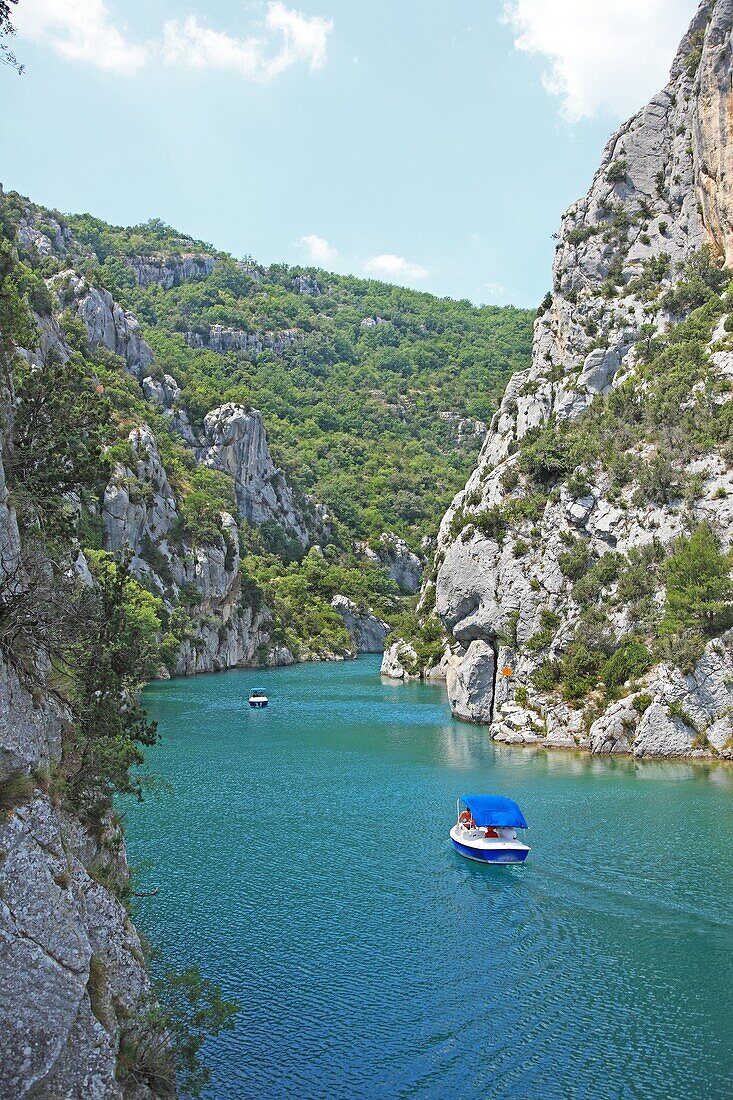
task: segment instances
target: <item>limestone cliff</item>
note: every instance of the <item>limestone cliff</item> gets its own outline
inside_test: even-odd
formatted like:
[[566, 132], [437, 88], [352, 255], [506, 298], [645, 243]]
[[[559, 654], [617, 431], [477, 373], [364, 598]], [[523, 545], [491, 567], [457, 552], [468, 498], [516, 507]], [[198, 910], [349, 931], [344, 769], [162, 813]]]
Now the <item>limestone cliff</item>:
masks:
[[[153, 429], [143, 421], [128, 434], [129, 457], [113, 464], [110, 478], [98, 501], [86, 501], [86, 507], [102, 521], [104, 549], [128, 558], [132, 574], [161, 595], [170, 614], [183, 605], [189, 621], [173, 671], [183, 675], [257, 663], [287, 663], [293, 659], [287, 648], [272, 640], [272, 618], [267, 608], [241, 585], [239, 526], [243, 520], [256, 526], [269, 522], [305, 547], [309, 540], [308, 526], [284, 476], [272, 459], [261, 414], [256, 410], [231, 403], [209, 411], [200, 433], [193, 428], [175, 377], [159, 372], [135, 314], [118, 305], [111, 293], [71, 266], [46, 278], [47, 297], [34, 316], [37, 337], [17, 353], [38, 369], [54, 362], [68, 362], [77, 351], [70, 334], [69, 323], [80, 325], [90, 354], [100, 350], [119, 358], [140, 387], [140, 395], [190, 450], [190, 462], [218, 471], [231, 480], [237, 515], [221, 511], [218, 531], [197, 538], [185, 529], [182, 492], [170, 479]], [[85, 248], [46, 212], [29, 204], [16, 232], [21, 255], [33, 264], [50, 257], [86, 265]], [[140, 285], [157, 284], [166, 289], [211, 273], [217, 261], [210, 255], [160, 253], [126, 258]], [[309, 521], [317, 525], [315, 506]]]
[[[69, 715], [45, 682], [47, 673], [40, 653], [33, 654], [35, 688], [22, 681], [7, 655], [17, 636], [9, 624], [19, 625], [14, 610], [34, 596], [25, 590], [17, 516], [5, 482], [2, 455], [5, 441], [0, 430], [0, 608], [2, 612], [0, 659], [0, 1036], [0, 1095], [20, 1099], [33, 1096], [74, 1100], [111, 1100], [134, 1095], [142, 1100], [154, 1095], [145, 1085], [125, 1094], [118, 1062], [122, 1038], [148, 1006], [149, 986], [141, 943], [125, 909], [112, 890], [123, 888], [129, 876], [121, 832], [110, 813], [92, 831], [54, 797], [48, 780], [62, 756], [62, 729]], [[13, 397], [3, 404], [3, 423], [7, 425]]]
[[199, 462], [232, 476], [239, 512], [242, 517], [257, 524], [274, 521], [305, 545], [309, 541], [305, 525], [297, 513], [292, 493], [282, 472], [275, 466], [270, 453], [261, 414], [256, 410], [229, 403], [210, 411], [206, 416], [204, 424], [204, 445], [198, 455]]
[[137, 283], [143, 287], [154, 284], [167, 289], [209, 274], [213, 271], [216, 264], [216, 256], [197, 253], [182, 253], [177, 255], [149, 253], [144, 255], [133, 255], [126, 257], [126, 262], [133, 272]]
[[68, 310], [71, 316], [80, 320], [84, 325], [88, 335], [89, 347], [93, 350], [102, 347], [120, 356], [125, 361], [128, 371], [137, 377], [147, 370], [154, 360], [151, 349], [142, 337], [138, 320], [131, 312], [125, 310], [115, 302], [109, 291], [93, 286], [82, 276], [72, 270], [67, 270], [49, 280], [49, 285], [55, 297], [60, 312]]
[[198, 333], [186, 332], [185, 338], [188, 345], [194, 348], [208, 348], [216, 352], [243, 351], [259, 353], [269, 349], [279, 356], [300, 338], [300, 333], [295, 329], [261, 332], [251, 332], [228, 328], [221, 325], [212, 325], [205, 337]]
[[730, 298], [721, 264], [731, 262], [733, 104], [731, 100], [733, 7], [729, 0], [702, 3], [674, 61], [668, 86], [609, 140], [589, 192], [562, 218], [553, 270], [553, 287], [536, 320], [532, 367], [512, 377], [482, 450], [478, 466], [442, 521], [433, 576], [422, 591], [423, 614], [433, 608], [451, 636], [446, 670], [450, 703], [458, 717], [489, 724], [496, 739], [646, 755], [729, 755], [733, 733], [733, 634], [721, 629], [702, 632], [696, 654], [663, 650], [670, 557], [701, 524], [712, 531], [722, 552], [730, 551], [733, 484], [726, 407], [731, 398]]

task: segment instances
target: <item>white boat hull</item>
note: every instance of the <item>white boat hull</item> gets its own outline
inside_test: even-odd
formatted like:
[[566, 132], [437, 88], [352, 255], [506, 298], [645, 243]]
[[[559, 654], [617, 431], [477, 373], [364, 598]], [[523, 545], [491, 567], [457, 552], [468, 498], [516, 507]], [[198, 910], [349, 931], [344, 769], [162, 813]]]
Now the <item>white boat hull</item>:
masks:
[[455, 849], [463, 856], [478, 862], [502, 865], [521, 863], [525, 861], [530, 850], [528, 846], [516, 840], [505, 840], [500, 838], [486, 837], [481, 829], [466, 829], [457, 824], [450, 831], [450, 838]]

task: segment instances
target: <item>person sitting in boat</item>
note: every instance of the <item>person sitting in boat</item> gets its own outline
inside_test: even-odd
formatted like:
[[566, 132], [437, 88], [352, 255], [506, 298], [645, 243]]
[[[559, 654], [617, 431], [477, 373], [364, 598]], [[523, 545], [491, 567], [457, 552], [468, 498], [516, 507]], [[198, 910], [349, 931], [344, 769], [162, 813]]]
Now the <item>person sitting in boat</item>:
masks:
[[475, 822], [472, 815], [469, 810], [465, 809], [460, 813], [459, 820], [460, 824], [466, 829], [476, 829]]

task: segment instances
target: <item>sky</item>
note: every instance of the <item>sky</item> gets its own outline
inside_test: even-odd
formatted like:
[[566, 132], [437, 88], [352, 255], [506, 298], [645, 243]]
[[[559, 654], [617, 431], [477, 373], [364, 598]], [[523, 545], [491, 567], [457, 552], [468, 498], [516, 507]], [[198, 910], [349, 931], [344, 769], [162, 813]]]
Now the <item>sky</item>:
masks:
[[550, 285], [554, 234], [565, 208], [587, 190], [608, 135], [664, 85], [675, 50], [698, 4], [693, 0], [422, 0], [141, 0], [21, 0], [14, 14], [18, 34], [11, 46], [26, 68], [22, 76], [0, 66], [0, 180], [4, 187], [65, 212], [88, 212], [123, 226], [157, 217], [236, 256], [252, 255], [261, 263], [288, 262], [372, 277], [478, 303], [536, 306]]

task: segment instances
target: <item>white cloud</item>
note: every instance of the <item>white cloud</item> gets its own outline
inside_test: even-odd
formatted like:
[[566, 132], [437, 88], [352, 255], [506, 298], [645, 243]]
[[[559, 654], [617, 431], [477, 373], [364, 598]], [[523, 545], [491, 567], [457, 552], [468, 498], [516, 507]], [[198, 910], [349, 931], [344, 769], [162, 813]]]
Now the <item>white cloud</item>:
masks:
[[505, 292], [505, 287], [501, 282], [491, 281], [490, 282], [484, 283], [481, 288], [482, 293], [492, 299], [498, 298], [503, 296]]
[[237, 37], [204, 26], [194, 14], [181, 21], [171, 20], [164, 24], [162, 41], [144, 44], [130, 40], [104, 0], [25, 0], [12, 15], [20, 35], [50, 46], [69, 60], [84, 61], [105, 69], [134, 73], [153, 58], [162, 56], [166, 62], [194, 68], [233, 71], [252, 81], [267, 82], [297, 64], [304, 64], [312, 71], [322, 68], [326, 59], [328, 38], [333, 28], [333, 22], [318, 16], [309, 16], [288, 7], [280, 0], [270, 0], [260, 33]]
[[132, 42], [127, 38], [123, 28], [116, 26], [104, 0], [29, 0], [13, 12], [13, 20], [19, 35], [48, 45], [68, 59], [88, 62], [100, 68], [122, 72], [133, 72], [145, 65], [150, 53], [146, 46]]
[[365, 261], [363, 267], [366, 274], [391, 281], [418, 281], [427, 277], [428, 271], [420, 265], [404, 258], [393, 254], [383, 254], [370, 257]]
[[315, 234], [303, 235], [295, 245], [305, 250], [309, 261], [315, 265], [325, 265], [334, 261], [338, 255], [337, 249], [330, 244], [327, 240]]
[[250, 81], [267, 82], [298, 63], [305, 63], [311, 71], [319, 70], [325, 63], [328, 37], [333, 28], [333, 22], [318, 16], [310, 17], [278, 1], [269, 3], [264, 22], [264, 33], [240, 38], [203, 26], [194, 14], [182, 21], [168, 21], [164, 28], [164, 57], [166, 62], [198, 69], [232, 70]]
[[546, 57], [550, 65], [543, 74], [544, 89], [561, 99], [563, 116], [572, 123], [606, 111], [619, 118], [630, 116], [666, 84], [669, 69], [677, 47], [698, 6], [698, 0], [617, 0], [603, 4], [596, 0], [505, 0], [503, 18], [516, 32], [515, 45], [517, 49]]

